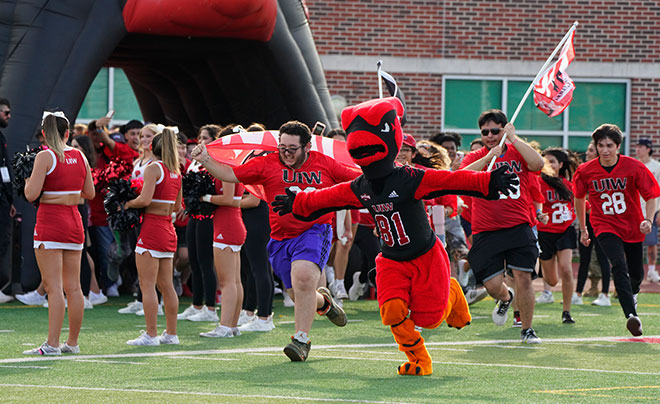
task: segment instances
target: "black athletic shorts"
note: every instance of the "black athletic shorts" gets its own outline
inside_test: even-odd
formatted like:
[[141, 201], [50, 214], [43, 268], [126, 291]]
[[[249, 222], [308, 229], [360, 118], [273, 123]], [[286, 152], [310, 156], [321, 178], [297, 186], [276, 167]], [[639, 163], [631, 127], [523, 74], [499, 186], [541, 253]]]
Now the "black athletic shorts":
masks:
[[550, 260], [556, 253], [558, 251], [569, 249], [571, 250], [577, 248], [577, 234], [573, 226], [569, 226], [563, 233], [554, 233], [539, 231], [538, 236], [540, 248], [540, 260]]
[[513, 275], [513, 270], [531, 273], [533, 280], [537, 277], [535, 268], [539, 252], [536, 244], [537, 240], [530, 226], [526, 223], [510, 228], [474, 234], [472, 247], [468, 255], [468, 260], [474, 273], [478, 285], [502, 273], [506, 270], [509, 275]]
[[180, 226], [182, 227], [175, 226], [175, 230], [177, 237], [177, 248], [183, 247], [187, 247], [186, 232], [187, 226]]

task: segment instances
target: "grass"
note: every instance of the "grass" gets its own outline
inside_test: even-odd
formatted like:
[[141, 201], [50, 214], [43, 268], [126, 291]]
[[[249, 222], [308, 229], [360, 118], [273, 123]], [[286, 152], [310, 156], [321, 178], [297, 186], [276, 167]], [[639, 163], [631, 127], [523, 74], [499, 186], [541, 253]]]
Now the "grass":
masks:
[[[647, 337], [660, 335], [660, 294], [641, 294], [639, 312], [644, 325], [645, 340], [631, 342], [620, 307], [614, 298], [612, 307], [576, 306], [572, 310], [576, 325], [561, 325], [561, 304], [537, 305], [534, 326], [544, 342], [536, 347], [520, 344], [519, 329], [495, 326], [491, 321], [492, 299], [472, 305], [473, 324], [460, 331], [444, 327], [422, 332], [434, 361], [434, 374], [426, 377], [398, 376], [395, 368], [404, 361], [404, 355], [396, 349], [389, 329], [380, 324], [376, 301], [346, 302], [345, 307], [350, 323], [344, 328], [335, 327], [325, 318], [317, 317], [312, 328], [312, 349], [307, 363], [290, 363], [281, 350], [293, 332], [293, 308], [283, 308], [281, 300], [275, 302], [275, 330], [269, 333], [246, 333], [234, 339], [203, 339], [197, 335], [214, 327], [211, 323], [180, 322], [178, 331], [182, 344], [178, 346], [132, 347], [125, 345], [125, 341], [136, 337], [144, 326], [143, 318], [116, 313], [129, 299], [119, 298], [86, 312], [80, 342], [82, 355], [53, 358], [23, 356], [20, 352], [44, 342], [47, 331], [47, 310], [39, 307], [29, 307], [14, 303], [0, 305], [0, 402], [43, 403], [103, 402], [176, 403], [218, 402], [237, 403], [345, 402], [446, 403], [651, 403], [660, 400], [660, 349], [660, 338]], [[159, 317], [159, 330], [163, 330], [164, 318]], [[183, 300], [181, 310], [190, 303]]]

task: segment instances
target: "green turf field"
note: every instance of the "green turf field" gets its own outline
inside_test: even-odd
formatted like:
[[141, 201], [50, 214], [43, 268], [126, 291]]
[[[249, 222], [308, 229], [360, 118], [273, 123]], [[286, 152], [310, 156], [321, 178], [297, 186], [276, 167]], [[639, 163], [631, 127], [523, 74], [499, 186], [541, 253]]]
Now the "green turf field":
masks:
[[[460, 331], [443, 326], [423, 333], [434, 361], [434, 374], [426, 377], [398, 376], [395, 368], [404, 361], [404, 354], [398, 352], [388, 328], [380, 324], [375, 301], [345, 302], [350, 323], [343, 329], [318, 316], [312, 329], [312, 350], [306, 363], [291, 363], [281, 350], [293, 332], [293, 308], [282, 308], [281, 296], [275, 303], [275, 330], [269, 333], [246, 333], [234, 339], [202, 339], [197, 334], [213, 328], [214, 324], [180, 321], [179, 328], [180, 346], [134, 347], [125, 345], [126, 340], [137, 337], [144, 326], [143, 318], [132, 315], [119, 315], [116, 310], [129, 302], [128, 298], [112, 299], [108, 304], [86, 311], [80, 340], [81, 354], [76, 356], [46, 357], [23, 356], [20, 352], [43, 343], [47, 332], [47, 310], [39, 307], [28, 307], [16, 302], [0, 305], [0, 402], [33, 403], [113, 402], [160, 403], [178, 402], [277, 403], [307, 402], [366, 403], [652, 403], [660, 400], [660, 294], [641, 294], [638, 311], [643, 322], [646, 340], [631, 342], [617, 300], [608, 308], [585, 305], [572, 308], [575, 325], [561, 325], [561, 303], [538, 305], [533, 325], [544, 342], [536, 347], [519, 343], [520, 329], [511, 328], [511, 317], [505, 327], [496, 327], [491, 320], [492, 299], [472, 305], [473, 324]], [[190, 301], [182, 300], [181, 311]], [[165, 318], [159, 317], [160, 332]]]

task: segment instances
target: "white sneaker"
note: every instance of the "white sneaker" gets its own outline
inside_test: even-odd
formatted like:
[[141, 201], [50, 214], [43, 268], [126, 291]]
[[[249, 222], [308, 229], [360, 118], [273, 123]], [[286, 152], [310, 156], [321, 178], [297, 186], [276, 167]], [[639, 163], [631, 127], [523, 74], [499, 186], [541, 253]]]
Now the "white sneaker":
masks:
[[159, 341], [160, 344], [165, 345], [179, 345], [179, 339], [177, 335], [171, 335], [169, 334], [165, 331], [163, 331], [162, 335], [158, 337]]
[[554, 301], [554, 297], [551, 291], [545, 290], [537, 297], [535, 301], [540, 304], [549, 303], [553, 303]]
[[288, 294], [289, 293], [284, 292], [283, 294], [284, 298], [283, 303], [284, 307], [294, 307], [295, 303], [294, 302]]
[[582, 297], [576, 294], [578, 293], [574, 292], [573, 293], [571, 303], [573, 305], [582, 305], [583, 303]]
[[499, 326], [503, 326], [506, 322], [508, 317], [508, 311], [515, 295], [514, 291], [511, 287], [507, 287], [509, 294], [509, 300], [505, 301], [497, 300], [496, 305], [492, 313], [492, 318], [495, 324]]
[[660, 276], [658, 272], [654, 269], [652, 270], [648, 270], [647, 275], [647, 280], [651, 282], [660, 282]]
[[218, 322], [219, 320], [217, 313], [215, 309], [209, 310], [208, 308], [204, 308], [197, 313], [188, 317], [187, 320], [195, 322]]
[[465, 294], [466, 302], [467, 300], [468, 305], [471, 305], [478, 302], [482, 300], [489, 295], [485, 288], [479, 288], [477, 289], [473, 288], [468, 290]]
[[460, 285], [460, 286], [465, 287], [467, 286], [469, 281], [470, 270], [469, 268], [466, 272], [464, 269], [465, 265], [465, 260], [459, 260], [458, 265], [457, 271], [458, 273], [458, 279], [457, 279]]
[[335, 279], [335, 274], [334, 267], [332, 266], [326, 266], [324, 269], [324, 270], [326, 277], [327, 284], [329, 285], [333, 283]]
[[[158, 306], [157, 314], [158, 316], [162, 316], [164, 315], [163, 306], [164, 305], [160, 304]], [[145, 315], [144, 310], [143, 308], [134, 313], [138, 316], [143, 316]]]
[[232, 328], [220, 325], [218, 325], [214, 330], [207, 332], [200, 333], [201, 338], [202, 337], [215, 338], [233, 338], [234, 336], [234, 332], [233, 334]]
[[344, 281], [343, 279], [336, 279], [333, 283], [328, 286], [331, 291], [335, 300], [340, 300], [349, 298], [345, 288]]
[[244, 325], [239, 327], [239, 330], [243, 332], [249, 332], [253, 331], [260, 332], [267, 332], [273, 330], [275, 327], [273, 323], [272, 316], [271, 314], [266, 321], [257, 317], [252, 321]]
[[353, 282], [351, 286], [348, 291], [348, 295], [349, 299], [353, 301], [357, 301], [365, 292], [367, 284], [365, 283], [360, 283], [359, 279], [362, 272], [358, 271], [353, 274]]
[[[46, 300], [42, 305], [42, 307], [47, 308], [49, 307], [48, 301]], [[66, 298], [64, 299], [65, 301], [65, 308], [68, 308], [68, 302]]]
[[635, 310], [635, 311], [637, 310], [638, 298], [638, 294], [633, 294], [633, 299]]
[[237, 324], [238, 327], [245, 325], [257, 318], [256, 314], [250, 315], [249, 316], [245, 310], [241, 310]]
[[108, 298], [101, 290], [98, 294], [91, 291], [89, 293], [89, 299], [93, 306], [94, 305], [100, 305], [106, 303], [108, 300]]
[[231, 329], [234, 337], [241, 336], [241, 333], [238, 327], [232, 327]]
[[61, 355], [61, 351], [59, 347], [54, 347], [50, 346], [46, 341], [40, 347], [29, 350], [23, 351], [23, 354], [28, 355], [39, 355], [52, 356]]
[[275, 295], [284, 293], [283, 292], [282, 289], [276, 286], [274, 286], [273, 290], [273, 294]]
[[142, 302], [135, 301], [128, 304], [127, 307], [118, 310], [118, 313], [123, 314], [134, 314], [141, 310], [142, 310], [143, 306]]
[[78, 354], [80, 353], [80, 349], [78, 345], [74, 346], [71, 346], [66, 343], [62, 344], [60, 346], [61, 353], [65, 353]]
[[106, 293], [107, 297], [118, 297], [119, 295], [118, 289], [119, 283], [115, 283], [111, 285], [106, 289]]
[[38, 306], [42, 305], [47, 302], [46, 295], [41, 295], [35, 290], [24, 294], [19, 294], [15, 296], [17, 300], [26, 305], [31, 305]]
[[152, 337], [150, 336], [143, 330], [138, 338], [131, 340], [126, 342], [127, 345], [140, 346], [160, 346], [160, 340], [158, 336]]
[[607, 307], [611, 306], [611, 302], [609, 297], [602, 293], [600, 293], [597, 299], [592, 302], [592, 305]]
[[11, 296], [5, 294], [0, 291], [0, 303], [7, 303], [13, 300], [14, 298], [15, 297]]
[[184, 320], [191, 316], [196, 314], [204, 310], [203, 306], [202, 309], [197, 309], [192, 305], [191, 305], [182, 312], [177, 315], [177, 319], [180, 320]]
[[93, 309], [94, 307], [89, 298], [85, 297], [84, 298], [84, 309]]

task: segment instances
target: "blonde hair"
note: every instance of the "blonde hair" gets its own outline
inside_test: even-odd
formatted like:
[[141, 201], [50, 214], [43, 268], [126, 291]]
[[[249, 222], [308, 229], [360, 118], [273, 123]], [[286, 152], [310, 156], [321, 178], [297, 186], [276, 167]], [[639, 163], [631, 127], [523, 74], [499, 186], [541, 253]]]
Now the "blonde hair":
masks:
[[413, 159], [413, 162], [420, 164], [426, 167], [443, 170], [445, 170], [449, 168], [451, 164], [451, 160], [446, 149], [438, 144], [428, 140], [420, 140], [416, 145], [416, 149], [417, 153]]
[[64, 146], [65, 148], [64, 138], [69, 128], [69, 121], [64, 117], [57, 116], [53, 114], [49, 114], [44, 117], [42, 124], [42, 128], [47, 145], [56, 155], [59, 161], [64, 161]]
[[156, 157], [160, 158], [169, 171], [178, 174], [180, 173], [180, 169], [177, 146], [177, 134], [169, 127], [165, 127], [162, 132], [157, 134], [152, 141], [152, 151]]

